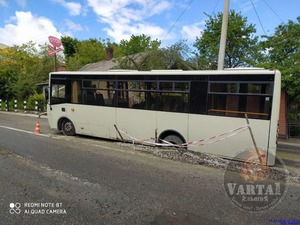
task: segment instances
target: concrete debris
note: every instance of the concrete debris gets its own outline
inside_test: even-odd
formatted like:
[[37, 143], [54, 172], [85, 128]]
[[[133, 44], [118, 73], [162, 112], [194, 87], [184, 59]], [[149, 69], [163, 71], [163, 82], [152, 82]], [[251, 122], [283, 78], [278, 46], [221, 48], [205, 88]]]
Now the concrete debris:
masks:
[[[179, 161], [185, 163], [196, 164], [216, 168], [223, 170], [229, 170], [233, 171], [240, 172], [242, 167], [245, 162], [236, 161], [222, 158], [217, 156], [198, 152], [190, 151], [185, 149], [166, 147], [159, 147], [142, 145], [138, 144], [126, 143], [119, 143], [121, 142], [115, 144], [120, 147], [143, 152], [148, 153], [161, 158], [174, 160]], [[300, 183], [300, 179], [297, 175], [289, 173], [287, 169], [280, 167], [273, 166], [275, 167], [268, 167], [268, 178], [271, 179], [280, 180], [285, 179], [289, 182], [296, 183]]]

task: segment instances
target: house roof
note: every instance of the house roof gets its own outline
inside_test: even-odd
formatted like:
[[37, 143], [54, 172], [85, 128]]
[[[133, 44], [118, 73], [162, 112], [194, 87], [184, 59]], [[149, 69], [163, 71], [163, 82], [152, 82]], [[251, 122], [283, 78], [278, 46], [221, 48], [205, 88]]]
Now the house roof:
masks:
[[[112, 59], [110, 60], [104, 60], [94, 63], [90, 63], [79, 69], [79, 71], [106, 71], [111, 70], [119, 66], [119, 61], [120, 59]], [[144, 53], [138, 53], [129, 57], [135, 61], [139, 61], [149, 53], [145, 52], [142, 52]], [[127, 58], [125, 57], [121, 58], [123, 59]]]
[[113, 69], [114, 67], [119, 65], [120, 64], [116, 61], [112, 59], [113, 60], [103, 60], [95, 63], [91, 63], [86, 65], [80, 69], [78, 70], [81, 71], [105, 71]]
[[0, 43], [0, 49], [3, 49], [8, 47], [10, 47], [4, 44]]

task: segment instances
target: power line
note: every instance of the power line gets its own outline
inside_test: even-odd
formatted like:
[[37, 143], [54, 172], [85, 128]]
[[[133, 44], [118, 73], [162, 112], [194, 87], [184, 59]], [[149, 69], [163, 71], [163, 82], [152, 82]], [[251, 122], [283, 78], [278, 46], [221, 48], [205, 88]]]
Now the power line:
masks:
[[260, 24], [265, 35], [267, 36], [267, 35], [261, 21], [257, 11], [254, 5], [252, 0], [250, 0], [251, 3], [258, 18]]
[[183, 15], [194, 0], [191, 0], [188, 5], [187, 5], [183, 11], [179, 16], [175, 22], [169, 30], [162, 40], [162, 43], [169, 34], [172, 30]]
[[214, 8], [212, 12], [212, 14], [214, 14], [216, 9], [219, 4], [220, 0], [218, 0], [218, 1]]
[[281, 18], [269, 4], [264, 0], [263, 1], [273, 12], [281, 21], [283, 24], [284, 22]]

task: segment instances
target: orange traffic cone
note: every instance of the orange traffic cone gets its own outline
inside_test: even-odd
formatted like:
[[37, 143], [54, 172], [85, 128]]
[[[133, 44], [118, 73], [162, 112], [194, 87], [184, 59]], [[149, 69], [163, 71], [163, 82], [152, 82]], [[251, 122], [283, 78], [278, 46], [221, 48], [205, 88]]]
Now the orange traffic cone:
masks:
[[40, 134], [41, 133], [40, 126], [39, 122], [36, 123], [36, 127], [34, 133], [35, 134]]

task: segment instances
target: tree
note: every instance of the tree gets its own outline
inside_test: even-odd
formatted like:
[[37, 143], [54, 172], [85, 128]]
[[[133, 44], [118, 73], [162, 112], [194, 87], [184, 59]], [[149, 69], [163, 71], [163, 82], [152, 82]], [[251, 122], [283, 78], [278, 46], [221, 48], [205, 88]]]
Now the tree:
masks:
[[[226, 43], [224, 67], [231, 68], [235, 67], [255, 65], [259, 53], [257, 45], [258, 41], [258, 37], [254, 36], [256, 30], [254, 24], [247, 24], [247, 19], [242, 17], [240, 13], [236, 13], [233, 9], [229, 13], [227, 37]], [[219, 51], [219, 47], [221, 32], [223, 12], [213, 16], [206, 15], [209, 17], [206, 21], [206, 27], [201, 36], [196, 38], [196, 42], [194, 43], [194, 47], [196, 47], [199, 52], [198, 63], [199, 69], [217, 69], [218, 55]]]
[[139, 53], [143, 53], [153, 51], [158, 49], [161, 43], [161, 41], [157, 40], [151, 40], [151, 37], [143, 34], [141, 35], [137, 35], [139, 36], [132, 35], [129, 41], [127, 40], [121, 40], [120, 45], [120, 49], [122, 54], [125, 58], [121, 59], [120, 62], [122, 68], [126, 67], [128, 68], [132, 64], [134, 64], [135, 69], [141, 70], [142, 69], [139, 67], [138, 63], [135, 59], [136, 54]]
[[290, 20], [286, 24], [282, 24], [277, 27], [275, 31], [274, 35], [268, 37], [264, 36], [267, 40], [261, 42], [262, 48], [265, 54], [265, 60], [259, 65], [269, 68], [275, 68], [280, 70], [282, 74], [282, 87], [284, 87], [289, 97], [288, 100], [288, 105], [293, 104], [295, 105], [288, 115], [289, 119], [294, 120], [300, 120], [300, 112], [299, 108], [300, 104], [300, 17], [298, 17], [295, 22]]
[[70, 58], [70, 57], [74, 56], [75, 52], [76, 54], [76, 49], [79, 42], [79, 40], [75, 38], [69, 37], [71, 36], [67, 36], [65, 37], [61, 37], [61, 41], [63, 46], [63, 51], [66, 58]]
[[20, 46], [15, 46], [17, 51], [17, 56], [19, 56], [15, 59], [21, 64], [21, 69], [20, 67], [19, 72], [16, 83], [13, 85], [13, 89], [15, 97], [22, 100], [27, 99], [30, 95], [34, 94], [34, 92], [36, 89], [36, 84], [41, 81], [39, 77], [36, 74], [37, 64], [38, 64], [40, 60], [37, 55], [38, 51], [34, 42], [29, 42]]
[[0, 50], [0, 81], [1, 85], [0, 94], [0, 98], [10, 99], [14, 97], [22, 100], [26, 99], [35, 92], [37, 88], [36, 83], [48, 81], [48, 75], [53, 69], [53, 62], [51, 58], [47, 56], [47, 45], [39, 46], [40, 50], [36, 48], [36, 44], [32, 42], [29, 42], [20, 46], [15, 45], [15, 46]]
[[186, 40], [181, 40], [173, 45], [163, 48], [150, 50], [143, 52], [138, 53], [128, 56], [131, 58], [126, 57], [122, 60], [120, 60], [120, 69], [136, 69], [144, 71], [162, 69], [160, 70], [175, 69], [190, 70], [195, 68], [191, 63], [187, 61], [191, 53], [191, 49], [189, 47], [186, 43]]
[[196, 69], [193, 61], [194, 59], [190, 56], [193, 54], [191, 49], [187, 44], [187, 40], [179, 40], [179, 41], [172, 45], [164, 49], [165, 60], [166, 64], [166, 69], [177, 69], [188, 70], [192, 70]]
[[133, 35], [131, 36], [129, 41], [125, 40], [121, 40], [120, 45], [121, 50], [124, 55], [127, 56], [132, 55], [138, 53], [154, 50], [158, 49], [161, 43], [161, 41], [155, 40], [151, 40], [151, 37], [143, 34], [137, 36]]
[[19, 73], [21, 69], [21, 64], [19, 59], [18, 61], [18, 52], [16, 47], [8, 47], [10, 48], [0, 49], [0, 54], [1, 58], [0, 63], [0, 82], [1, 80], [0, 97], [2, 99], [9, 99], [14, 96], [13, 87], [13, 86], [17, 81]]
[[[39, 45], [39, 50], [37, 54], [36, 53], [36, 57], [38, 57], [38, 61], [37, 62], [34, 66], [34, 73], [36, 78], [38, 82], [44, 82], [48, 81], [49, 75], [49, 73], [55, 70], [55, 67], [54, 56], [50, 57], [48, 55], [49, 50], [48, 48], [48, 44], [43, 44], [45, 45]], [[59, 54], [57, 54], [57, 64], [59, 65], [63, 64], [64, 60], [62, 56]]]
[[62, 43], [65, 50], [64, 51], [66, 58], [66, 63], [69, 70], [77, 70], [90, 63], [99, 62], [97, 61], [104, 60], [106, 57], [106, 48], [105, 44], [100, 41], [102, 40], [92, 39], [92, 38], [87, 40], [81, 41], [68, 37], [64, 38], [63, 36], [62, 41]]

